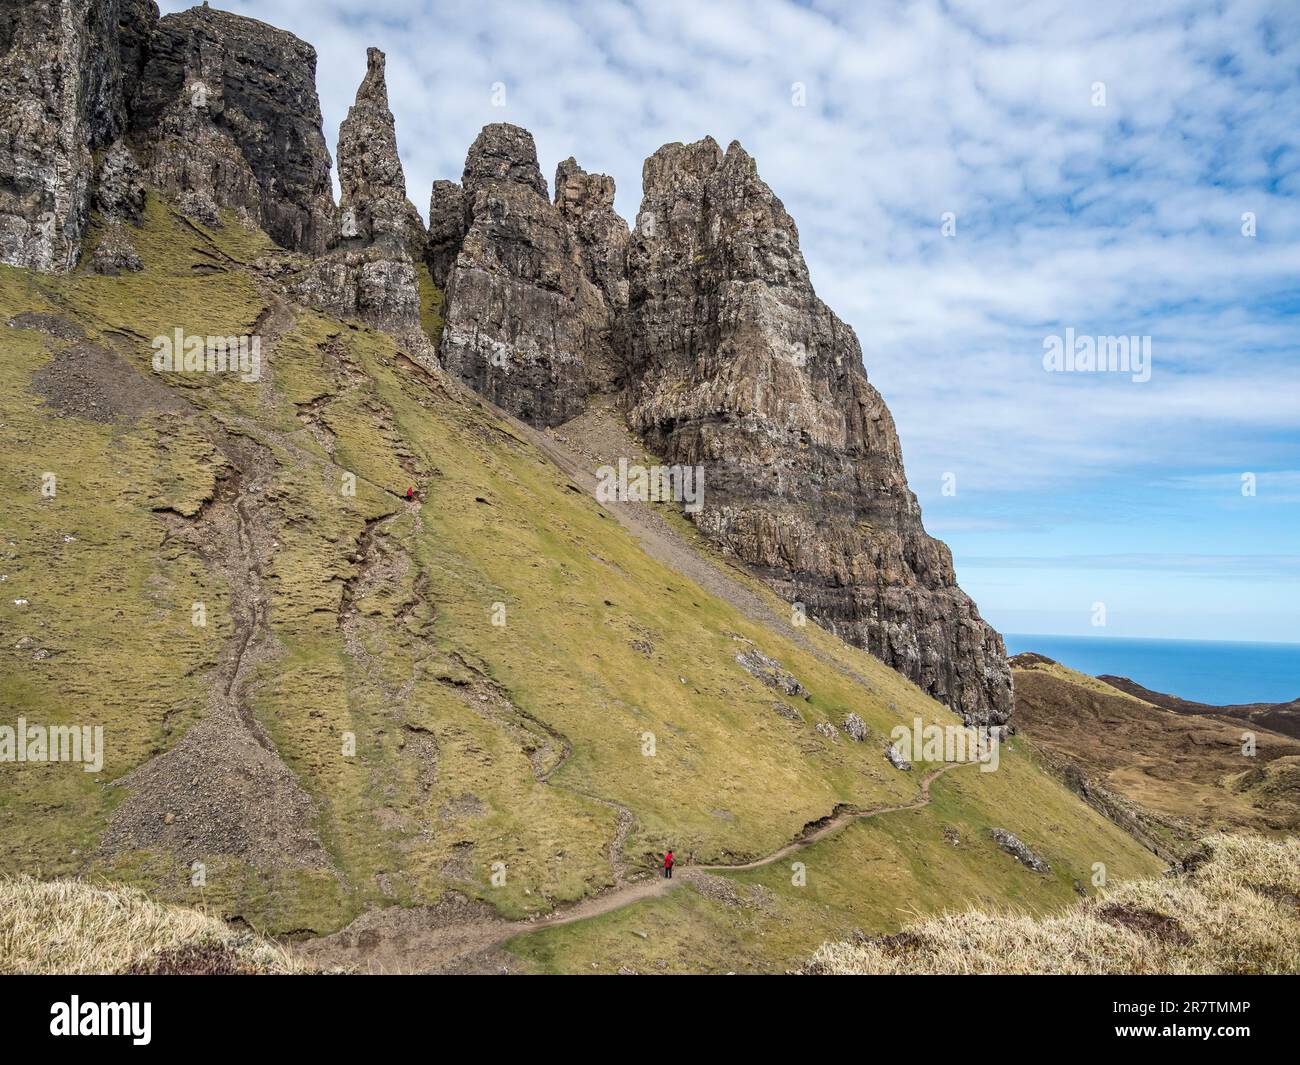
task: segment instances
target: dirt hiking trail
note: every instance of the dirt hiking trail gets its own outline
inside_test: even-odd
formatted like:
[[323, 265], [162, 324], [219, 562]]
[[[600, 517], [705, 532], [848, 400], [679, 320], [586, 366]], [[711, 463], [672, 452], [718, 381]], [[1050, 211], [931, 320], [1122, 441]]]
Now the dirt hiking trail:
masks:
[[659, 874], [632, 881], [544, 917], [512, 922], [495, 916], [488, 906], [458, 896], [446, 898], [433, 907], [369, 911], [335, 935], [289, 946], [307, 963], [327, 968], [340, 967], [371, 973], [504, 973], [520, 971], [518, 960], [500, 947], [515, 936], [598, 917], [671, 892], [684, 883], [696, 882], [712, 874], [755, 869], [777, 863], [838, 831], [851, 822], [922, 808], [931, 802], [930, 788], [935, 779], [967, 763], [952, 763], [933, 770], [921, 780], [917, 800], [907, 804], [863, 810], [841, 810], [771, 854], [747, 863], [731, 865], [676, 865], [672, 880]]

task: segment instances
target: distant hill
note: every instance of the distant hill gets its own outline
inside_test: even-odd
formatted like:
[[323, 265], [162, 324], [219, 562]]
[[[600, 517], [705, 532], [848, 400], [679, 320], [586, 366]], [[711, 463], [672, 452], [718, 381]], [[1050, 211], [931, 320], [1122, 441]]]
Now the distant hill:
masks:
[[[1179, 857], [1194, 839], [1218, 829], [1253, 829], [1269, 832], [1293, 832], [1300, 828], [1300, 741], [1228, 715], [1176, 712], [1124, 691], [1104, 680], [1073, 671], [1042, 655], [1027, 653], [1012, 657], [1018, 725], [1079, 794], [1171, 859]], [[1257, 738], [1253, 757], [1243, 753], [1247, 723]]]
[[1265, 728], [1300, 740], [1300, 698], [1284, 703], [1260, 703], [1225, 705], [1213, 705], [1186, 700], [1176, 696], [1153, 691], [1126, 677], [1102, 674], [1099, 679], [1122, 691], [1146, 702], [1178, 713], [1222, 717], [1236, 719], [1253, 727]]

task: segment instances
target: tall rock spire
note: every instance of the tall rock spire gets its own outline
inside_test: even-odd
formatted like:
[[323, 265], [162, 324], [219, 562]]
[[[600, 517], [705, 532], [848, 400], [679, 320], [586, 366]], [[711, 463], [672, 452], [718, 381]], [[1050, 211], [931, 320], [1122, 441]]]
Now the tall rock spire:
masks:
[[1012, 711], [1012, 685], [1002, 640], [957, 585], [948, 547], [925, 533], [917, 500], [908, 487], [894, 423], [879, 393], [868, 382], [857, 337], [813, 292], [794, 223], [738, 142], [724, 152], [709, 138], [691, 145], [667, 144], [645, 162], [644, 198], [629, 252], [629, 421], [668, 462], [704, 466], [703, 510], [693, 517], [704, 532], [759, 573], [775, 590], [839, 636], [870, 651], [975, 724], [1003, 723]]
[[340, 127], [337, 156], [341, 196], [337, 222], [328, 253], [310, 265], [295, 285], [296, 294], [312, 305], [343, 317], [354, 317], [400, 334], [406, 342], [431, 359], [433, 353], [420, 328], [420, 301], [415, 264], [423, 258], [427, 241], [424, 225], [406, 195], [405, 178], [397, 147], [395, 121], [388, 102], [384, 52], [372, 47], [367, 50], [367, 71], [357, 91], [355, 102]]
[[341, 125], [337, 152], [340, 189], [340, 238], [368, 243], [385, 242], [404, 248], [410, 254], [423, 255], [426, 231], [414, 206], [407, 199], [405, 176], [397, 148], [395, 121], [389, 105], [385, 74], [386, 60], [383, 51], [373, 47], [367, 50], [367, 72], [357, 92], [355, 102]]

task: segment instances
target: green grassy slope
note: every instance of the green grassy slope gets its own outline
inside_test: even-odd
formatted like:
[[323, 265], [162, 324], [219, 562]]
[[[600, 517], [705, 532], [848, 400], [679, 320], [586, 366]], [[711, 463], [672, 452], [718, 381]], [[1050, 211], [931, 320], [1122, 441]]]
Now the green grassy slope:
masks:
[[[404, 356], [389, 336], [280, 303], [264, 274], [293, 260], [235, 223], [207, 231], [152, 198], [137, 243], [146, 267], [138, 276], [49, 278], [0, 267], [0, 321], [10, 321], [0, 365], [0, 722], [104, 724], [107, 751], [101, 775], [67, 765], [0, 766], [0, 872], [105, 876], [275, 932], [326, 933], [370, 906], [428, 904], [450, 890], [484, 899], [507, 917], [546, 911], [614, 883], [614, 863], [640, 869], [669, 841], [689, 861], [732, 861], [770, 853], [838, 804], [873, 806], [911, 801], [918, 777], [888, 767], [879, 740], [899, 721], [956, 719], [876, 660], [810, 627], [822, 659], [756, 623], [645, 554], [630, 535], [502, 421]], [[1074, 873], [1101, 859], [1118, 875], [1149, 872], [1154, 862], [1020, 757], [1002, 773], [955, 772], [936, 787], [937, 807], [863, 825], [817, 846], [810, 887], [792, 895], [776, 868], [745, 875], [775, 896], [782, 937], [757, 920], [738, 949], [756, 965], [806, 954], [813, 930], [839, 921], [893, 927], [903, 907], [942, 908], [983, 892], [1037, 909], [1066, 901], [1069, 880], [1032, 881], [978, 834], [989, 823], [1023, 832]], [[174, 795], [257, 795], [256, 779], [206, 779], [208, 762], [155, 797], [158, 845], [121, 848], [102, 843], [133, 790], [112, 783], [170, 750], [210, 711], [212, 691], [253, 613], [259, 618], [246, 671], [228, 684], [312, 800], [311, 826], [324, 858], [264, 858], [278, 844], [249, 812], [236, 808], [238, 847], [170, 846]], [[55, 411], [32, 385], [84, 341], [30, 327], [35, 312], [81, 328], [86, 342], [119, 358], [108, 371], [131, 398], [113, 421]], [[264, 335], [262, 381], [151, 372], [149, 340], [179, 327], [194, 335]], [[529, 950], [539, 963], [564, 968], [636, 910], [555, 930]], [[708, 936], [719, 965], [733, 945], [729, 915], [689, 889], [656, 903]], [[244, 502], [257, 572], [241, 574], [230, 549], [203, 550], [203, 536]], [[735, 661], [752, 642], [808, 688], [808, 700], [780, 698]], [[812, 727], [856, 711], [874, 733], [868, 743], [830, 742]], [[938, 816], [971, 827], [969, 846], [934, 841]], [[425, 328], [437, 331], [439, 294], [422, 281]], [[191, 625], [192, 603], [206, 604], [207, 627]], [[57, 474], [57, 495], [41, 496], [43, 473]], [[191, 862], [206, 863], [206, 885], [191, 884]], [[414, 483], [422, 505], [408, 508], [400, 496]], [[796, 708], [797, 722], [772, 709], [778, 699]], [[505, 863], [505, 884], [492, 886], [492, 864]], [[866, 683], [824, 663], [831, 656]]]
[[[962, 908], [1043, 914], [1068, 906], [1082, 892], [1092, 894], [1099, 863], [1108, 882], [1153, 874], [1163, 866], [1117, 827], [1091, 811], [1038, 767], [1032, 749], [1015, 739], [1004, 749], [1000, 769], [984, 775], [975, 766], [956, 769], [933, 783], [931, 805], [859, 821], [786, 859], [755, 870], [717, 874], [702, 888], [688, 884], [667, 895], [595, 919], [519, 936], [508, 947], [537, 971], [578, 972], [627, 968], [643, 973], [783, 971], [799, 964], [824, 941], [849, 938], [854, 929], [892, 933], [920, 915]], [[989, 836], [992, 828], [1011, 830], [1052, 867], [1048, 876], [1030, 871], [1003, 852]], [[794, 862], [803, 863], [802, 876], [797, 878]]]

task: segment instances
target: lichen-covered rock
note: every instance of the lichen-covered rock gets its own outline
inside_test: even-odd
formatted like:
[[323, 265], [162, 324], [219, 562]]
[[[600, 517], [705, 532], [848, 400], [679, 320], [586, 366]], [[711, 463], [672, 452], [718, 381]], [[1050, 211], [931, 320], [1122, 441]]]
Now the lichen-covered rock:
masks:
[[1039, 873], [1048, 874], [1051, 870], [1050, 865], [1031, 850], [1015, 834], [1000, 828], [992, 828], [990, 833], [995, 842], [1005, 851], [1010, 854], [1027, 867]]
[[138, 252], [123, 223], [119, 221], [112, 221], [106, 224], [103, 233], [90, 258], [91, 266], [96, 273], [103, 275], [118, 275], [125, 272], [138, 272], [144, 267]]
[[94, 206], [100, 213], [104, 230], [91, 256], [91, 268], [102, 276], [141, 271], [143, 264], [127, 227], [140, 221], [146, 198], [146, 186], [141, 168], [122, 140], [118, 138], [103, 155], [95, 182]]
[[886, 745], [885, 750], [885, 755], [887, 759], [894, 768], [903, 771], [911, 771], [912, 767], [911, 763], [905, 758], [895, 745], [891, 743]]
[[95, 191], [95, 207], [107, 218], [122, 222], [137, 222], [140, 218], [146, 201], [146, 185], [141, 167], [123, 141], [119, 139], [108, 148], [100, 162]]
[[374, 47], [368, 50], [367, 72], [339, 132], [338, 158], [341, 195], [338, 224], [327, 253], [309, 264], [292, 289], [307, 304], [342, 317], [354, 317], [399, 334], [424, 347], [419, 330], [420, 302], [415, 264], [425, 256], [426, 229], [406, 195], [404, 171], [398, 154], [394, 119], [390, 109], [386, 85], [384, 53]]
[[538, 163], [534, 139], [528, 130], [508, 123], [494, 123], [484, 127], [468, 152], [462, 175], [462, 186], [465, 192], [466, 208], [472, 211], [474, 199], [478, 192], [501, 183], [529, 190], [546, 200], [548, 191]]
[[753, 646], [746, 651], [736, 654], [736, 660], [745, 670], [768, 686], [792, 697], [809, 698], [809, 693], [793, 674], [783, 668], [781, 664]]
[[613, 178], [602, 174], [589, 174], [571, 157], [558, 164], [555, 181], [555, 202], [582, 247], [584, 268], [589, 278], [602, 292], [613, 316], [617, 317], [626, 308], [628, 299], [627, 252], [630, 236], [627, 222], [614, 210], [615, 184]]
[[130, 113], [132, 137], [139, 143], [149, 182], [174, 195], [183, 209], [207, 221], [215, 220], [218, 208], [230, 208], [264, 229], [280, 246], [309, 253], [323, 252], [335, 228], [335, 214], [330, 177], [331, 161], [321, 128], [321, 112], [315, 84], [316, 53], [312, 47], [291, 34], [249, 18], [211, 9], [205, 5], [161, 18], [147, 45], [148, 53]]
[[815, 725], [815, 731], [829, 739], [833, 742], [838, 742], [839, 732], [833, 724], [829, 722], [820, 722]]
[[[583, 412], [589, 393], [612, 390], [618, 372], [611, 336], [612, 311], [584, 262], [583, 245], [548, 196], [531, 133], [510, 124], [485, 126], [468, 153], [462, 180], [465, 234], [448, 274], [443, 312], [444, 324], [440, 353], [445, 369], [509, 412], [538, 427], [555, 426]], [[451, 228], [445, 211], [439, 210], [440, 245]], [[447, 205], [454, 198], [444, 189]]]
[[[69, 270], [78, 258], [92, 202], [93, 153], [119, 136], [126, 122], [126, 99], [133, 88], [140, 39], [158, 15], [150, 0], [11, 0], [0, 5], [0, 262], [44, 271]], [[120, 41], [119, 24], [128, 26], [127, 42]]]
[[916, 499], [907, 486], [896, 429], [881, 396], [868, 382], [856, 336], [813, 292], [794, 223], [738, 142], [724, 153], [711, 138], [689, 145], [669, 144], [648, 159], [643, 170], [644, 198], [629, 250], [628, 362], [631, 424], [667, 462], [704, 466], [703, 508], [692, 516], [702, 531], [761, 575], [776, 591], [843, 638], [868, 650], [975, 724], [1006, 721], [1011, 709], [1011, 678], [1002, 641], [957, 585], [949, 550], [924, 532]]
[[411, 261], [383, 253], [373, 247], [354, 250], [338, 249], [308, 264], [290, 284], [290, 289], [295, 297], [308, 305], [338, 317], [355, 318], [406, 337], [419, 323], [419, 302], [416, 271]]
[[850, 713], [845, 718], [843, 724], [843, 731], [853, 742], [864, 742], [868, 736], [868, 729], [862, 718], [855, 713]]

